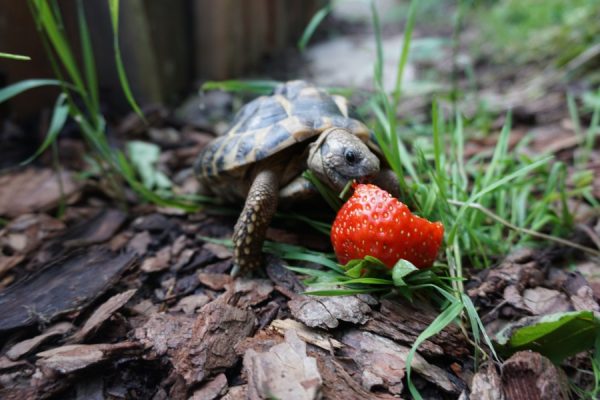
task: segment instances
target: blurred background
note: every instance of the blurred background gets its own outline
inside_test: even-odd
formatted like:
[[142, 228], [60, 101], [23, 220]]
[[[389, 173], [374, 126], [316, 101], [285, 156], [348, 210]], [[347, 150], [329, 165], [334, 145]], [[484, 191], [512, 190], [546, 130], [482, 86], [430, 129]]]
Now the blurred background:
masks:
[[[257, 0], [253, 1], [231, 0], [128, 0], [119, 3], [118, 39], [125, 72], [134, 98], [152, 122], [152, 116], [179, 128], [186, 126], [222, 134], [235, 111], [247, 98], [216, 91], [199, 91], [203, 84], [210, 81], [307, 79], [327, 88], [340, 89], [363, 111], [374, 85], [376, 46], [370, 2], [361, 0]], [[407, 136], [429, 135], [432, 98], [436, 98], [444, 109], [462, 112], [475, 135], [484, 136], [497, 127], [508, 110], [512, 110], [516, 123], [551, 124], [566, 120], [568, 93], [586, 119], [599, 101], [597, 90], [600, 78], [600, 2], [596, 0], [490, 0], [468, 1], [424, 0], [419, 2], [408, 58], [403, 71], [402, 94], [397, 116], [406, 120]], [[0, 58], [0, 87], [28, 79], [56, 77], [30, 9], [35, 2], [0, 0], [0, 51], [30, 56], [29, 62]], [[40, 87], [0, 103], [2, 164], [11, 164], [32, 153], [44, 137], [53, 106], [60, 91], [54, 87]], [[132, 109], [124, 94], [115, 62], [114, 38], [108, 0], [81, 1], [87, 21], [96, 68], [101, 111], [111, 127], [117, 127]], [[383, 88], [389, 92], [394, 88], [410, 1], [402, 0], [374, 0], [381, 26]], [[77, 0], [48, 1], [60, 19], [58, 28], [63, 29], [79, 67], [83, 70]], [[554, 131], [570, 127], [568, 121]]]

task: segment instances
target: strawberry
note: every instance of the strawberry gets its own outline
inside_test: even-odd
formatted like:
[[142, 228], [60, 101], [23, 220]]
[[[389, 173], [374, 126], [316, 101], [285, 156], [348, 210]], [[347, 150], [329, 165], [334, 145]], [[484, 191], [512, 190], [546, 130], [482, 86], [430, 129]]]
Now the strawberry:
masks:
[[353, 259], [361, 259], [368, 255], [378, 258], [391, 269], [399, 259], [407, 260], [419, 268], [425, 268], [432, 265], [436, 257], [443, 238], [444, 228], [440, 222], [432, 222], [411, 213], [407, 206], [396, 199], [387, 192], [372, 184], [358, 184], [354, 186], [354, 193], [339, 211], [333, 224], [331, 236], [333, 246], [338, 260], [344, 264]]

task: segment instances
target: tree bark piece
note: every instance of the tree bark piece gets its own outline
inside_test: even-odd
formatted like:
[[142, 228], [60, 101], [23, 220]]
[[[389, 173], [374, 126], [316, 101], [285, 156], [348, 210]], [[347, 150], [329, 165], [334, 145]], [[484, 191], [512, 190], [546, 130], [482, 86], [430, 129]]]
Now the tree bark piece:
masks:
[[[417, 302], [413, 303], [400, 299], [392, 300], [382, 300], [380, 310], [373, 313], [372, 317], [362, 329], [369, 331], [378, 335], [384, 336], [398, 342], [411, 346], [419, 335], [428, 327], [437, 315], [436, 311], [429, 305]], [[467, 356], [471, 353], [471, 348], [461, 331], [455, 326], [449, 325], [437, 335], [423, 342], [419, 348], [420, 352], [427, 356], [439, 356], [444, 355], [459, 358]]]
[[[344, 355], [350, 358], [358, 365], [361, 376], [361, 383], [366, 390], [370, 390], [375, 386], [385, 386], [391, 394], [400, 394], [403, 389], [402, 379], [405, 373], [406, 361], [410, 348], [398, 344], [388, 339], [371, 333], [354, 329], [346, 332], [340, 340], [349, 347], [342, 350]], [[458, 394], [458, 389], [450, 380], [447, 373], [439, 367], [429, 363], [420, 355], [416, 353], [411, 364], [413, 369], [427, 380], [447, 392]]]
[[152, 349], [152, 353], [149, 358], [155, 358], [166, 354], [172, 356], [191, 339], [195, 318], [185, 315], [174, 315], [162, 313], [154, 313], [143, 326], [135, 330], [134, 336], [138, 340], [147, 348]]
[[43, 367], [65, 374], [77, 371], [110, 359], [122, 356], [128, 356], [141, 350], [139, 344], [132, 342], [120, 342], [122, 343], [110, 344], [76, 345], [69, 345], [56, 348], [36, 354], [40, 358], [36, 364]]
[[194, 391], [193, 395], [188, 400], [211, 400], [219, 398], [227, 391], [228, 386], [228, 382], [225, 374], [221, 373], [212, 380], [208, 382], [198, 389]]
[[131, 264], [135, 258], [132, 253], [122, 253], [117, 255], [104, 249], [94, 249], [72, 253], [68, 256], [49, 265], [31, 278], [14, 285], [0, 293], [0, 332], [31, 325], [40, 322], [46, 323], [61, 315], [79, 310], [88, 304], [105, 291]]
[[[79, 192], [80, 184], [74, 180], [72, 174], [66, 171], [57, 174], [49, 169], [43, 169], [27, 168], [25, 170], [0, 176], [0, 216], [15, 217], [29, 212], [44, 211], [57, 206], [62, 198], [66, 201], [72, 198]], [[62, 185], [58, 183], [60, 178]]]
[[516, 353], [505, 362], [502, 367], [502, 380], [504, 392], [506, 400], [565, 400], [569, 399], [569, 392], [568, 381], [563, 371], [554, 365], [550, 360], [538, 353], [529, 351], [522, 351]]
[[254, 331], [256, 323], [255, 314], [250, 310], [245, 310], [225, 304], [221, 298], [202, 307], [194, 325], [191, 340], [177, 352], [174, 358], [173, 363], [176, 370], [185, 380], [190, 385], [202, 382], [203, 380], [232, 366], [238, 361], [239, 357], [236, 353], [235, 346]]
[[285, 342], [274, 346], [267, 352], [258, 353], [252, 349], [248, 349], [244, 357], [244, 367], [248, 380], [248, 399], [276, 398], [294, 400], [310, 400], [320, 398], [320, 389], [322, 382], [315, 358], [306, 356], [306, 345], [298, 336], [294, 330], [288, 330], [285, 335]]
[[494, 364], [489, 362], [484, 366], [482, 366], [473, 378], [470, 398], [482, 400], [505, 400], [504, 392], [503, 391], [501, 378]]
[[299, 296], [288, 303], [293, 316], [298, 320], [310, 327], [317, 327], [325, 329], [330, 328], [335, 328], [339, 325], [339, 321], [350, 322], [356, 324], [363, 324], [368, 321], [371, 310], [369, 303], [371, 303], [371, 298], [376, 304], [376, 301], [368, 296], [345, 296], [323, 297]]
[[74, 328], [70, 322], [61, 322], [48, 328], [45, 332], [30, 339], [25, 340], [14, 345], [6, 353], [7, 357], [12, 360], [16, 360], [24, 355], [29, 353], [48, 340], [54, 337], [64, 335]]

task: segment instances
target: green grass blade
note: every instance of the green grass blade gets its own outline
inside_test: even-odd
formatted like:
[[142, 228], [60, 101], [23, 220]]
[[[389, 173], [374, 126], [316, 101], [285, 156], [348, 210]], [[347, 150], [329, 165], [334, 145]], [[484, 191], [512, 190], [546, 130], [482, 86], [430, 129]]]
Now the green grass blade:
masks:
[[58, 135], [64, 126], [69, 113], [69, 106], [66, 104], [67, 96], [63, 93], [59, 95], [54, 108], [51, 121], [45, 139], [42, 144], [31, 157], [21, 163], [22, 166], [30, 163], [41, 154], [53, 143], [54, 143]]
[[379, 15], [374, 1], [372, 0], [370, 2], [372, 21], [374, 32], [376, 47], [376, 57], [374, 67], [374, 78], [376, 89], [383, 90], [383, 50], [381, 34], [381, 28]]
[[407, 382], [409, 390], [414, 399], [422, 399], [420, 394], [412, 382], [411, 377], [411, 363], [418, 348], [424, 341], [440, 332], [460, 315], [463, 309], [463, 306], [461, 302], [455, 301], [437, 316], [427, 328], [418, 336], [410, 350], [406, 359], [406, 370]]
[[120, 85], [131, 108], [144, 120], [144, 116], [140, 108], [135, 100], [128, 81], [124, 65], [121, 54], [119, 40], [119, 0], [108, 0], [113, 31], [113, 44], [115, 59]]
[[485, 329], [485, 327], [479, 316], [471, 299], [466, 294], [462, 293], [461, 297], [465, 310], [470, 321], [472, 331], [475, 339], [478, 340], [477, 332], [483, 337], [484, 341], [492, 353], [493, 356], [498, 362], [499, 358], [489, 337]]
[[332, 5], [330, 2], [328, 5], [320, 9], [312, 18], [306, 27], [298, 43], [298, 47], [301, 52], [303, 52], [317, 28], [325, 18], [332, 10]]
[[495, 148], [493, 156], [491, 161], [489, 165], [486, 170], [486, 173], [484, 177], [482, 186], [488, 186], [491, 182], [494, 177], [497, 173], [499, 165], [502, 160], [506, 159], [506, 155], [508, 150], [508, 144], [512, 123], [512, 118], [511, 113], [508, 113], [506, 120]]
[[91, 108], [89, 111], [90, 117], [95, 121], [94, 126], [98, 124], [97, 119], [100, 113], [98, 87], [97, 76], [94, 57], [90, 35], [87, 23], [83, 4], [83, 0], [78, 0], [77, 4], [78, 20], [84, 71], [87, 84], [87, 92], [89, 96], [89, 104]]
[[368, 288], [364, 289], [339, 289], [323, 290], [307, 291], [302, 294], [317, 296], [343, 296], [359, 294], [365, 294], [374, 293], [380, 291], [386, 291], [389, 289], [381, 288]]
[[82, 79], [74, 57], [64, 32], [60, 27], [56, 17], [46, 0], [34, 0], [33, 3], [38, 14], [40, 22], [60, 60], [77, 88], [83, 93], [85, 92], [85, 86]]
[[3, 58], [15, 60], [28, 61], [32, 59], [28, 56], [15, 54], [10, 53], [0, 52], [0, 58]]
[[536, 161], [517, 170], [505, 176], [477, 192], [473, 193], [465, 205], [461, 206], [455, 219], [454, 218], [454, 223], [448, 235], [447, 241], [452, 242], [458, 230], [462, 223], [462, 220], [469, 206], [467, 204], [476, 202], [477, 200], [499, 188], [518, 178], [523, 177], [530, 172], [543, 165], [548, 163], [553, 157], [550, 156]]
[[202, 85], [201, 90], [221, 90], [229, 92], [235, 92], [252, 93], [262, 95], [267, 95], [272, 93], [276, 86], [280, 84], [281, 82], [273, 80], [226, 80], [224, 81], [208, 81]]
[[418, 0], [412, 0], [409, 7], [407, 19], [403, 37], [403, 42], [400, 59], [397, 68], [397, 72], [394, 93], [393, 95], [394, 99], [394, 110], [396, 109], [399, 103], [401, 95], [402, 81], [406, 64], [407, 64], [410, 47], [415, 20], [418, 2]]
[[24, 80], [0, 89], [0, 103], [1, 103], [11, 98], [28, 90], [39, 87], [51, 85], [52, 86], [60, 86], [61, 84], [60, 80], [46, 79], [31, 79], [27, 80]]

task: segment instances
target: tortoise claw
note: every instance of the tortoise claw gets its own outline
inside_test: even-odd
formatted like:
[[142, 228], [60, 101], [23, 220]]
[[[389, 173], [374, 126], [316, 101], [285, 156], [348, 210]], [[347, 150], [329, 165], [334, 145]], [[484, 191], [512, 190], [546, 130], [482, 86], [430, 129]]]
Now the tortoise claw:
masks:
[[238, 277], [241, 271], [241, 267], [236, 263], [234, 263], [233, 267], [230, 273], [230, 277], [231, 275], [233, 278]]

